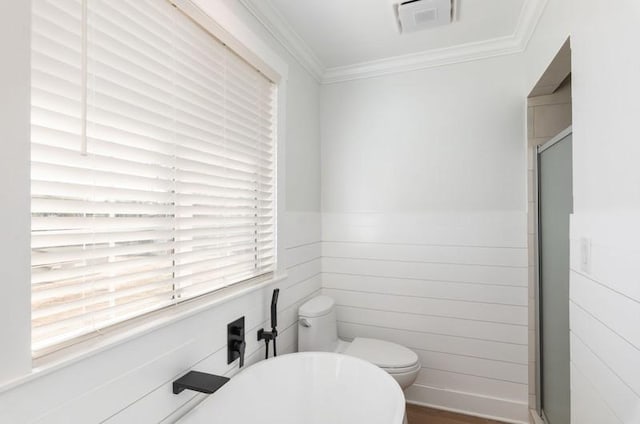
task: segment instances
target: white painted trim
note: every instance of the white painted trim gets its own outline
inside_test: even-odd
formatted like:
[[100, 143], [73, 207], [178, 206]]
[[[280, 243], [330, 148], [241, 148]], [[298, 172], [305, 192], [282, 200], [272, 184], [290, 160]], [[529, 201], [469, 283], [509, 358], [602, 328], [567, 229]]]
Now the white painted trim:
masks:
[[0, 301], [0, 339], [2, 343], [0, 367], [0, 384], [29, 371], [31, 364], [30, 350], [31, 334], [30, 235], [30, 61], [31, 16], [30, 2], [3, 2], [0, 8], [0, 49], [3, 53], [3, 65], [0, 69], [0, 91], [2, 95], [0, 106], [0, 138], [2, 145], [2, 155], [0, 159], [0, 190], [3, 206], [0, 210], [0, 232], [2, 236], [0, 247], [0, 283], [2, 290]]
[[514, 32], [512, 35], [445, 48], [337, 67], [326, 68], [312, 50], [287, 22], [270, 0], [239, 0], [258, 20], [292, 55], [307, 70], [322, 84], [329, 84], [352, 80], [374, 77], [490, 58], [505, 55], [521, 53], [525, 50], [534, 32], [538, 22], [549, 0], [529, 0], [525, 1]]
[[325, 67], [313, 51], [289, 24], [277, 9], [267, 0], [239, 0], [242, 5], [257, 19], [278, 42], [287, 50], [302, 67], [306, 69], [317, 82], [321, 82]]
[[205, 0], [168, 0], [182, 10], [196, 22], [238, 54], [262, 72], [275, 83], [280, 83], [281, 80], [288, 80], [288, 64], [276, 53], [238, 17], [222, 2], [215, 2], [215, 6]]
[[[408, 404], [446, 411], [485, 419], [498, 421], [511, 424], [527, 424], [526, 421], [488, 414], [480, 414], [476, 412], [460, 408], [442, 406], [442, 405], [407, 399]], [[479, 396], [471, 394], [461, 393], [444, 389], [428, 388], [431, 390], [438, 392], [446, 393], [453, 398], [460, 395], [463, 399], [468, 398], [475, 398], [486, 401], [498, 410], [506, 405], [518, 405], [518, 402], [509, 401], [501, 399]]]
[[525, 0], [525, 4], [523, 6], [514, 35], [519, 40], [521, 51], [525, 51], [534, 33], [548, 3], [548, 0]]
[[330, 68], [326, 70], [322, 80], [323, 85], [359, 79], [369, 78], [453, 64], [478, 60], [521, 52], [520, 43], [511, 35], [503, 38], [477, 42], [452, 47], [433, 50], [372, 61], [347, 66]]

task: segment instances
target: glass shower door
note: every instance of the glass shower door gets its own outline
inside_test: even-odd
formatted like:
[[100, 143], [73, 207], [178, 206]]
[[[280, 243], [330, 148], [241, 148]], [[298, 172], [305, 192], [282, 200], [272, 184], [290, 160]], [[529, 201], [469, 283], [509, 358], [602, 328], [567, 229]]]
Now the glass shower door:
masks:
[[549, 424], [570, 424], [570, 374], [569, 327], [569, 218], [573, 208], [572, 193], [572, 135], [559, 136], [559, 141], [547, 143], [540, 149], [538, 157], [539, 191], [539, 273], [540, 281], [539, 292], [541, 373], [541, 403], [543, 415]]

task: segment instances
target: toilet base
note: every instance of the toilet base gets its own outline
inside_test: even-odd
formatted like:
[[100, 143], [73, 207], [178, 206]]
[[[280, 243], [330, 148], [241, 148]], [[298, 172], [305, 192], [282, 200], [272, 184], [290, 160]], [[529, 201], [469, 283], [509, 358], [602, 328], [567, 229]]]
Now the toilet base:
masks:
[[405, 369], [400, 372], [396, 369], [392, 370], [392, 371], [385, 369], [398, 383], [402, 389], [404, 391], [414, 383], [418, 375], [421, 368], [420, 363], [416, 363], [413, 367], [409, 367]]

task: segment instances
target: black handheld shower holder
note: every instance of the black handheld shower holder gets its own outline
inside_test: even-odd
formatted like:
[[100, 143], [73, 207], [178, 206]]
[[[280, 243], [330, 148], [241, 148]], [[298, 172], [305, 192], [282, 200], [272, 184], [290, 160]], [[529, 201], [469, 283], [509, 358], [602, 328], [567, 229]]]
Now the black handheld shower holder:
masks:
[[270, 341], [273, 341], [273, 357], [277, 356], [276, 341], [278, 335], [277, 326], [277, 304], [279, 293], [279, 289], [277, 288], [273, 290], [271, 305], [271, 331], [266, 331], [262, 327], [259, 331], [258, 329], [257, 338], [258, 341], [265, 340], [265, 359], [268, 359], [269, 355], [269, 345]]

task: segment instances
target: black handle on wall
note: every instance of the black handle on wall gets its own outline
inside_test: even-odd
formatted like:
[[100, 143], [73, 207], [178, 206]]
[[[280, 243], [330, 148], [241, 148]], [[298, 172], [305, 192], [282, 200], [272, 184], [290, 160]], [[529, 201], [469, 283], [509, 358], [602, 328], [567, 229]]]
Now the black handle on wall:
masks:
[[245, 318], [243, 316], [228, 324], [227, 329], [227, 363], [229, 364], [240, 357], [239, 367], [244, 366], [244, 357], [246, 344], [245, 341]]
[[279, 288], [277, 288], [273, 290], [273, 291], [271, 303], [271, 328], [274, 329], [277, 327], [277, 304], [279, 293]]

